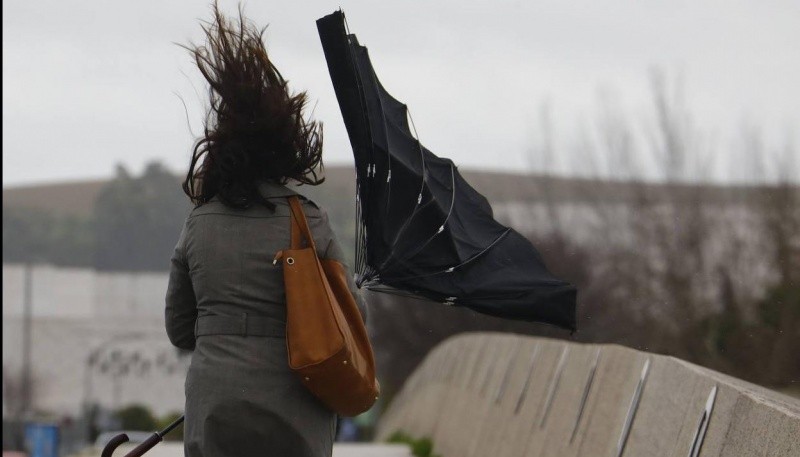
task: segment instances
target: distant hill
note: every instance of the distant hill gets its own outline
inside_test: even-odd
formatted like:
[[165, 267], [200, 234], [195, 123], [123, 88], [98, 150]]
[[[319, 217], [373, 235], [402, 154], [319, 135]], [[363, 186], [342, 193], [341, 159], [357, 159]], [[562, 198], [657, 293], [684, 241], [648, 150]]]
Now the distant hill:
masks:
[[[759, 187], [745, 186], [679, 185], [640, 184], [581, 178], [570, 178], [492, 171], [459, 169], [469, 183], [493, 203], [549, 201], [590, 203], [594, 201], [613, 202], [630, 202], [638, 198], [644, 190], [655, 197], [676, 200], [692, 200], [701, 196], [708, 203], [747, 199]], [[25, 208], [36, 209], [56, 214], [86, 216], [91, 214], [97, 195], [108, 180], [89, 180], [17, 186], [3, 188], [3, 206], [9, 208]], [[326, 182], [320, 186], [300, 186], [296, 190], [325, 206], [340, 207], [354, 204], [355, 180], [353, 167], [333, 165], [325, 168]], [[176, 191], [183, 177], [176, 176]]]
[[3, 188], [3, 207], [36, 209], [56, 214], [86, 216], [92, 213], [97, 195], [108, 180], [89, 180], [81, 181], [28, 185]]

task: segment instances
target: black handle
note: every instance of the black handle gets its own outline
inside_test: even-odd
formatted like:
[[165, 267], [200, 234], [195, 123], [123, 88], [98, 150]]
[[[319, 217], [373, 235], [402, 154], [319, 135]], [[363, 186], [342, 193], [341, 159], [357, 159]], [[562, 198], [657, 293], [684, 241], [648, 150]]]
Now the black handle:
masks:
[[111, 457], [115, 449], [120, 445], [128, 441], [129, 441], [129, 437], [124, 433], [115, 436], [106, 444], [101, 454], [101, 457]]
[[140, 457], [143, 455], [157, 444], [162, 441], [162, 436], [157, 432], [152, 434], [149, 438], [140, 444], [126, 455], [124, 457]]
[[[185, 416], [181, 416], [162, 431], [153, 433], [151, 436], [123, 457], [140, 457], [155, 446], [157, 444], [162, 441], [164, 435], [170, 432], [178, 426], [184, 421]], [[111, 457], [116, 448], [123, 443], [129, 441], [129, 437], [123, 433], [112, 438], [106, 445], [101, 453], [101, 457]]]

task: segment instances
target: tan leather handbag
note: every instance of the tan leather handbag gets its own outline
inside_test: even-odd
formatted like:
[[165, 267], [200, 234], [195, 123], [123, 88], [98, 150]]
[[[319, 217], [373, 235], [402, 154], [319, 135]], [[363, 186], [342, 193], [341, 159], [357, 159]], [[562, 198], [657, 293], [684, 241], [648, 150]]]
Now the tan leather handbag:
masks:
[[[290, 368], [297, 373], [310, 391], [332, 410], [343, 416], [354, 416], [368, 410], [378, 398], [380, 387], [375, 375], [375, 363], [372, 349], [363, 319], [348, 285], [345, 266], [335, 260], [318, 258], [316, 247], [298, 197], [288, 197], [291, 210], [291, 248], [277, 253], [275, 261], [282, 261], [286, 296], [287, 312], [286, 334]], [[307, 247], [302, 247], [301, 237], [308, 241]]]

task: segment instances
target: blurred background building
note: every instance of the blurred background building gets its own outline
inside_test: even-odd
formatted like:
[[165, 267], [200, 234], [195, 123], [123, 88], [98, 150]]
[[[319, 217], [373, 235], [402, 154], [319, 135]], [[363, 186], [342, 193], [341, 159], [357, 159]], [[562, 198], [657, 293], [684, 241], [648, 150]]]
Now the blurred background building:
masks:
[[[160, 415], [183, 409], [183, 384], [188, 358], [179, 356], [166, 339], [163, 327], [163, 304], [167, 279], [165, 273], [108, 273], [90, 269], [34, 265], [3, 264], [3, 357], [4, 407], [11, 412], [25, 409], [63, 416], [77, 416], [87, 405], [94, 404], [110, 410], [141, 402]], [[25, 405], [22, 382], [29, 383], [31, 404]], [[24, 382], [26, 350], [29, 350], [30, 378]], [[30, 297], [26, 297], [26, 280], [31, 282]], [[25, 306], [30, 308], [30, 321], [25, 318]], [[30, 342], [25, 341], [25, 331], [30, 331]]]

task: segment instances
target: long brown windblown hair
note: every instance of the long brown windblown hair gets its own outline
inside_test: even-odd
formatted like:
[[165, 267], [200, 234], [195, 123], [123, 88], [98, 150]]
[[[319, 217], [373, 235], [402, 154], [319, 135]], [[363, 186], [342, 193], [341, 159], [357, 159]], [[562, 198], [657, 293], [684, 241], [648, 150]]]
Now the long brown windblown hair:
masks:
[[259, 181], [272, 181], [285, 185], [290, 179], [303, 184], [318, 185], [325, 179], [317, 174], [323, 170], [322, 157], [322, 124], [302, 116], [308, 98], [305, 92], [291, 94], [287, 83], [269, 58], [263, 42], [264, 29], [260, 29], [245, 18], [240, 7], [238, 21], [233, 22], [225, 18], [214, 3], [212, 21], [202, 24], [207, 42], [201, 46], [184, 46], [192, 55], [201, 73], [209, 85], [209, 104], [204, 127], [204, 135], [195, 144], [190, 167], [182, 188], [196, 206], [200, 206], [216, 196], [226, 205], [237, 208], [247, 208], [257, 201], [274, 210], [274, 205], [261, 196], [257, 190]]

